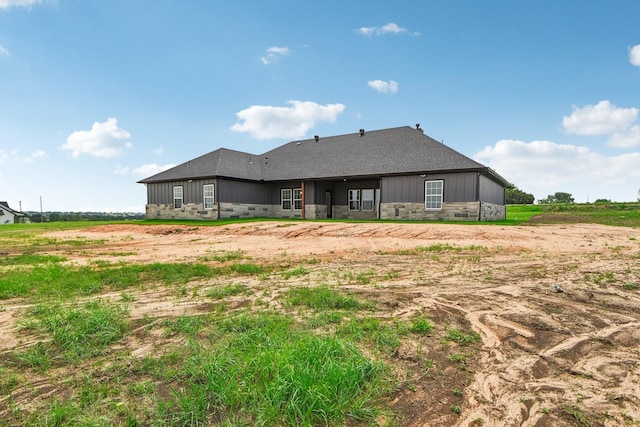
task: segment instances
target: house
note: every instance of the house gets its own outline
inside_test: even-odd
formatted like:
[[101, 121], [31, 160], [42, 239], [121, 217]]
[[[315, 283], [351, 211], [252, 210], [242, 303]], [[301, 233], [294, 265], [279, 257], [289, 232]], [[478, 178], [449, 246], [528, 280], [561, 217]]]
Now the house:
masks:
[[4, 201], [0, 201], [0, 224], [7, 224], [22, 223], [26, 222], [26, 216], [24, 213], [20, 212], [14, 210], [9, 207], [8, 202]]
[[328, 218], [355, 219], [453, 220], [473, 221], [505, 219], [505, 188], [510, 184], [494, 171], [429, 137], [417, 125], [371, 131], [363, 130], [350, 134], [293, 141], [260, 155], [252, 154], [221, 148], [140, 181], [147, 189], [146, 217], [168, 219], [207, 219], [259, 217], [321, 219]]

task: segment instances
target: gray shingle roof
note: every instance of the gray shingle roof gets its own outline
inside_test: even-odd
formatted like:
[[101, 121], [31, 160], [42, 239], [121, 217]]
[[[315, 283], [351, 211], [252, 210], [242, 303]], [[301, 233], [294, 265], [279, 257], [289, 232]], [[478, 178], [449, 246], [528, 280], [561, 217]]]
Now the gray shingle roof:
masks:
[[146, 183], [201, 178], [217, 177], [219, 176], [253, 180], [258, 180], [262, 179], [262, 166], [258, 156], [238, 151], [221, 148], [214, 151], [181, 164], [140, 181], [140, 183]]
[[504, 179], [486, 167], [426, 135], [419, 130], [407, 126], [395, 128], [371, 131], [367, 131], [361, 136], [359, 132], [338, 136], [320, 137], [317, 142], [313, 139], [293, 141], [260, 155], [255, 155], [224, 149], [220, 149], [138, 182], [145, 183], [172, 180], [220, 176], [233, 178], [270, 181], [388, 175], [408, 173], [420, 173], [454, 171], [482, 171], [488, 173], [499, 182], [508, 185]]

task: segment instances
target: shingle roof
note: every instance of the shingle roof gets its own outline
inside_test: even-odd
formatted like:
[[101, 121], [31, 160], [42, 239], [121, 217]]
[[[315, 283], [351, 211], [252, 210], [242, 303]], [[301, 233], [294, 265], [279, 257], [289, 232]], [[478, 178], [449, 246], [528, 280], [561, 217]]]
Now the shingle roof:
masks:
[[219, 176], [243, 179], [273, 181], [288, 180], [390, 175], [408, 173], [421, 173], [455, 171], [484, 171], [500, 182], [507, 186], [507, 181], [488, 168], [424, 134], [421, 130], [406, 126], [396, 128], [368, 131], [329, 137], [320, 137], [317, 142], [313, 139], [293, 141], [260, 155], [255, 155], [224, 149], [217, 150], [141, 181], [143, 183], [183, 179]]
[[252, 154], [221, 148], [214, 151], [186, 162], [137, 182], [146, 183], [201, 178], [216, 177], [220, 176], [252, 180], [258, 180], [262, 179], [262, 165], [257, 156]]

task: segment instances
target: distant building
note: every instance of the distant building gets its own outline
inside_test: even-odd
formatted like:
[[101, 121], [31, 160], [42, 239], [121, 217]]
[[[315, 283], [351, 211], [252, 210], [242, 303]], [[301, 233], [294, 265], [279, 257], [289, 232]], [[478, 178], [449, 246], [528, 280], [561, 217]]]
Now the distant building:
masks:
[[473, 221], [505, 219], [505, 188], [510, 184], [494, 171], [424, 134], [418, 124], [416, 128], [406, 127], [369, 131], [362, 130], [352, 134], [323, 137], [291, 142], [260, 155], [251, 154], [222, 148], [140, 181], [147, 189], [146, 217], [170, 219], [206, 219], [262, 217], [322, 219], [326, 218]]
[[4, 224], [25, 223], [27, 218], [25, 214], [21, 212], [16, 211], [9, 207], [8, 202], [4, 201], [0, 201], [0, 224]]

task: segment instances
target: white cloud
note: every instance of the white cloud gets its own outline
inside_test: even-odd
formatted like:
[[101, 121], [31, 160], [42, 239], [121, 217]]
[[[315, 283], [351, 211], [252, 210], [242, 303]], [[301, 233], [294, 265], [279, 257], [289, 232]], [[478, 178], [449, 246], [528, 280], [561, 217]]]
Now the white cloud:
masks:
[[177, 165], [171, 164], [160, 165], [153, 163], [151, 164], [146, 164], [139, 167], [135, 168], [131, 171], [132, 174], [143, 177], [149, 177], [174, 167]]
[[640, 176], [640, 152], [628, 153], [618, 156], [606, 157], [586, 147], [554, 143], [549, 141], [537, 141], [527, 142], [515, 140], [502, 140], [475, 154], [474, 158], [492, 168], [523, 191], [534, 194], [537, 200], [559, 191], [571, 193], [577, 202], [604, 198], [616, 201], [634, 201], [637, 190], [637, 181]]
[[368, 86], [381, 93], [386, 93], [395, 94], [398, 90], [398, 83], [392, 80], [387, 82], [382, 80], [373, 80], [368, 82]]
[[28, 8], [32, 6], [43, 2], [43, 0], [0, 0], [0, 9], [7, 9], [11, 7], [23, 7]]
[[9, 50], [4, 47], [1, 44], [0, 47], [0, 56], [10, 56], [10, 54]]
[[113, 118], [109, 118], [104, 123], [94, 122], [90, 131], [76, 131], [69, 135], [66, 143], [61, 146], [62, 149], [71, 150], [73, 158], [77, 158], [82, 154], [88, 154], [97, 157], [102, 157], [109, 158], [119, 156], [127, 149], [131, 148], [132, 144], [126, 140], [131, 138], [131, 134], [127, 131], [117, 126], [117, 119]]
[[640, 44], [632, 47], [629, 51], [629, 60], [632, 65], [640, 67]]
[[153, 154], [157, 156], [159, 156], [163, 154], [164, 153], [164, 149], [163, 147], [159, 147], [159, 148], [153, 150]]
[[637, 120], [640, 111], [636, 108], [619, 108], [611, 104], [608, 100], [604, 100], [595, 105], [587, 105], [581, 108], [573, 106], [573, 113], [569, 116], [564, 116], [562, 121], [564, 130], [568, 133], [582, 135], [599, 135], [610, 134], [627, 129]]
[[[355, 30], [360, 34], [367, 37], [371, 37], [375, 35], [379, 36], [389, 34], [401, 34], [410, 33], [407, 29], [399, 26], [395, 23], [392, 22], [387, 24], [380, 27], [374, 27], [376, 26], [368, 27], [360, 27], [359, 29]], [[413, 32], [412, 35], [417, 36], [421, 34], [417, 32]]]
[[291, 139], [303, 137], [309, 129], [313, 128], [317, 122], [325, 122], [334, 123], [338, 115], [345, 111], [345, 106], [341, 104], [320, 105], [314, 102], [293, 100], [287, 102], [291, 107], [260, 106], [255, 105], [236, 113], [238, 119], [245, 122], [234, 124], [230, 129], [236, 132], [247, 132], [257, 139], [289, 138]]
[[640, 145], [640, 126], [634, 126], [624, 131], [616, 132], [611, 136], [607, 142], [607, 145], [614, 147], [621, 148], [632, 148]]
[[290, 51], [288, 47], [282, 47], [275, 46], [269, 47], [266, 51], [267, 55], [263, 56], [260, 58], [263, 64], [267, 65], [277, 61], [282, 57], [290, 55]]

